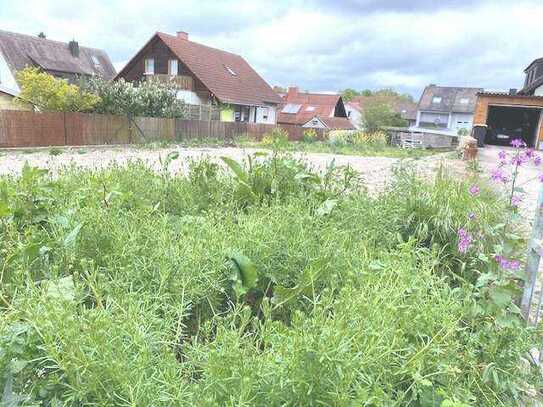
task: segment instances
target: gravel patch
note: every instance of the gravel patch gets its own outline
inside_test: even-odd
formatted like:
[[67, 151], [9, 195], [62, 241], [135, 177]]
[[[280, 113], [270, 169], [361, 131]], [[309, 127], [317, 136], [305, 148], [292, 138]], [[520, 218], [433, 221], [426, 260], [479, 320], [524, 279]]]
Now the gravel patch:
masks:
[[[166, 148], [151, 149], [128, 147], [117, 147], [69, 148], [60, 150], [61, 154], [55, 155], [51, 154], [49, 149], [29, 150], [3, 150], [0, 154], [0, 175], [18, 175], [26, 162], [31, 166], [47, 169], [55, 174], [64, 167], [71, 166], [93, 169], [98, 169], [114, 165], [123, 165], [132, 161], [141, 161], [157, 171], [161, 170], [163, 161], [170, 152], [178, 150], [180, 158], [170, 163], [169, 170], [172, 174], [187, 171], [189, 161], [206, 157], [217, 162], [221, 162], [220, 157], [225, 156], [240, 161], [258, 151], [270, 151], [251, 148], [237, 148], [229, 147], [207, 148], [185, 148], [178, 146], [173, 146]], [[360, 172], [370, 192], [375, 191], [380, 191], [390, 179], [393, 167], [402, 161], [398, 158], [357, 156], [320, 153], [293, 153], [296, 157], [305, 160], [315, 169], [323, 172], [333, 160], [336, 166], [349, 166]], [[402, 160], [414, 163], [423, 172], [432, 173], [446, 155], [439, 154], [415, 160], [409, 159]]]

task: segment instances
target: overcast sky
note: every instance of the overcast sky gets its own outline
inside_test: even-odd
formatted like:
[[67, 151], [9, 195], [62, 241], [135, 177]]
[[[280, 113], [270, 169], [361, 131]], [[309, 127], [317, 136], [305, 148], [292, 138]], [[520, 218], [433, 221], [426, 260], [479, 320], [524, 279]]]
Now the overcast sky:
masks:
[[70, 0], [28, 0], [24, 1], [0, 0], [0, 29], [30, 34], [45, 32], [48, 38], [65, 41], [75, 38], [82, 45], [105, 49], [118, 70], [157, 31], [173, 33], [178, 30], [188, 31], [192, 40], [240, 54], [272, 85], [297, 85], [304, 89], [316, 91], [332, 91], [350, 87], [355, 89], [392, 87], [418, 98], [423, 87], [430, 83], [442, 85], [483, 87], [489, 89], [504, 89], [523, 86], [523, 69], [534, 59], [543, 56], [543, 1], [539, 0], [312, 0], [299, 1], [155, 0], [98, 0], [81, 2]]

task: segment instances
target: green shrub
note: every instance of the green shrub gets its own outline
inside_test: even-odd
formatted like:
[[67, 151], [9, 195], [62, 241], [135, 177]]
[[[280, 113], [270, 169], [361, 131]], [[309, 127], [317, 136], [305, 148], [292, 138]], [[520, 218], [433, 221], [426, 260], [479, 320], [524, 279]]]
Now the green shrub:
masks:
[[304, 130], [303, 135], [302, 141], [308, 143], [313, 143], [317, 141], [318, 141], [318, 134], [316, 130], [311, 128], [309, 129]]
[[[154, 171], [140, 161], [93, 171], [67, 167], [54, 177], [43, 171], [26, 166], [21, 176], [0, 178], [0, 386], [5, 398], [22, 405], [210, 405], [437, 405], [520, 405], [527, 390], [539, 386], [539, 371], [524, 364], [525, 353], [542, 339], [532, 329], [526, 328], [503, 286], [500, 306], [490, 304], [489, 292], [495, 282], [480, 279], [496, 271], [490, 259], [495, 241], [502, 239], [515, 246], [519, 241], [495, 225], [501, 224], [504, 203], [484, 188], [479, 200], [470, 199], [466, 183], [440, 174], [434, 182], [423, 181], [408, 170], [399, 171], [390, 187], [378, 196], [368, 196], [354, 170], [331, 167], [323, 174], [317, 174], [303, 162], [275, 152], [265, 157], [256, 154], [240, 164], [226, 159], [220, 163], [205, 159], [188, 163], [187, 175], [172, 176], [166, 171]], [[455, 250], [457, 228], [465, 224], [468, 211], [475, 211], [482, 233], [473, 249], [462, 255]]]
[[289, 135], [287, 131], [281, 128], [277, 127], [272, 130], [264, 135], [261, 141], [263, 145], [271, 147], [275, 149], [280, 150], [284, 149], [288, 146], [289, 142]]

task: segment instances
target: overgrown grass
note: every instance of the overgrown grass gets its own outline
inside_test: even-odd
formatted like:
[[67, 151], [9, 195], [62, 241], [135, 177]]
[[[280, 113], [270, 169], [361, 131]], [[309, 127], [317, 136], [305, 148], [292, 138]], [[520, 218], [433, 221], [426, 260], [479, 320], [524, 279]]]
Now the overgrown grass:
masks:
[[142, 163], [93, 171], [68, 168], [54, 179], [43, 171], [26, 167], [21, 177], [0, 180], [0, 386], [9, 405], [259, 406], [302, 405], [407, 405], [412, 406], [517, 405], [538, 382], [539, 374], [522, 360], [537, 338], [534, 331], [523, 325], [513, 302], [495, 304], [485, 296], [488, 286], [479, 284], [481, 275], [495, 270], [490, 258], [496, 241], [506, 237], [495, 231], [482, 236], [474, 249], [463, 256], [456, 251], [456, 231], [471, 210], [483, 226], [502, 222], [503, 204], [487, 190], [475, 205], [464, 183], [441, 174], [431, 183], [416, 179], [409, 171], [399, 171], [389, 190], [377, 197], [368, 196], [359, 177], [352, 170], [330, 167], [324, 175], [315, 174], [302, 162], [276, 153], [267, 158], [254, 157], [243, 166], [225, 158], [225, 168], [207, 160], [191, 162], [187, 176], [170, 176], [166, 168], [173, 155], [164, 161], [165, 171], [155, 174]]

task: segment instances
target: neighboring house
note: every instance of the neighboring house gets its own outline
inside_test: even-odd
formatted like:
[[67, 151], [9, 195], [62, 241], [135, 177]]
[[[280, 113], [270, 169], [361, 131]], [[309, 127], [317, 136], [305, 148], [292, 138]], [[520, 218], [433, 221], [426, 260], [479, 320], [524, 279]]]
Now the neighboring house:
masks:
[[276, 124], [276, 109], [281, 99], [264, 80], [241, 56], [194, 42], [189, 40], [187, 33], [181, 31], [174, 36], [158, 32], [144, 45], [119, 73], [115, 79], [122, 78], [129, 81], [155, 80], [173, 82], [178, 86], [178, 97], [188, 104], [201, 105], [219, 105], [221, 109], [221, 120]]
[[112, 79], [115, 75], [115, 70], [107, 54], [101, 50], [79, 46], [78, 42], [72, 41], [65, 43], [34, 36], [9, 32], [0, 30], [0, 109], [23, 109], [23, 105], [13, 104], [13, 99], [19, 94], [20, 89], [16, 79], [17, 72], [27, 67], [38, 67], [44, 71], [56, 77], [66, 79], [71, 82], [77, 82], [81, 77], [92, 76], [100, 76], [108, 80]]
[[523, 88], [518, 93], [522, 95], [537, 96], [543, 96], [543, 58], [539, 58], [530, 63], [530, 64], [524, 71], [526, 76]]
[[280, 107], [277, 122], [279, 124], [290, 124], [308, 128], [341, 129], [355, 129], [347, 117], [347, 113], [341, 95], [335, 94], [325, 94], [302, 92], [296, 87], [289, 87], [287, 93], [282, 97], [283, 101]]
[[416, 120], [417, 104], [408, 100], [403, 100], [393, 96], [357, 96], [345, 104], [347, 115], [352, 124], [358, 129], [362, 128], [363, 113], [366, 106], [371, 103], [380, 102], [389, 104], [393, 110], [401, 116], [401, 118], [407, 121], [407, 126], [415, 126]]
[[473, 118], [478, 92], [482, 92], [483, 88], [446, 87], [434, 85], [430, 85], [425, 88], [417, 106], [417, 113], [415, 126], [411, 129], [432, 129], [447, 134], [457, 135], [459, 129], [465, 129], [471, 131], [473, 123]]

